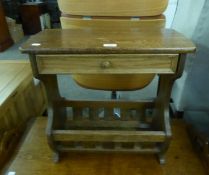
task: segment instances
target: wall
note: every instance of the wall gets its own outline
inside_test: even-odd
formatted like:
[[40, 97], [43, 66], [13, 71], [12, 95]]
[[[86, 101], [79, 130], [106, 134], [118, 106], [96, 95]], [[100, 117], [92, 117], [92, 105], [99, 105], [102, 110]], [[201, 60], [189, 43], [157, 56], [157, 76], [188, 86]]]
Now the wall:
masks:
[[184, 73], [182, 78], [176, 82], [173, 88], [172, 98], [173, 98], [176, 109], [180, 111], [191, 110], [196, 110], [209, 111], [209, 50], [209, 23], [208, 19], [209, 13], [208, 8], [209, 10], [209, 1], [205, 0], [179, 0], [179, 2], [177, 10], [172, 27], [176, 30], [182, 33], [193, 40], [197, 47], [197, 50], [196, 54], [190, 55], [187, 58], [185, 69]]
[[164, 15], [166, 16], [166, 28], [170, 28], [172, 25], [173, 21], [176, 11], [178, 0], [169, 0], [169, 3], [167, 8], [165, 12], [164, 11]]

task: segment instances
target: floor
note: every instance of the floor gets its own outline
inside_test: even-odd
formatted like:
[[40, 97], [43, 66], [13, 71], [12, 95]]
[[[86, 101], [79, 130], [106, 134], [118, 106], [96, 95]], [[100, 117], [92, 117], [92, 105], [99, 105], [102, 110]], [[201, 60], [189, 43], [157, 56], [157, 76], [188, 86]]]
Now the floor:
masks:
[[9, 48], [3, 52], [0, 52], [0, 60], [9, 59], [28, 59], [28, 55], [26, 54], [21, 54], [21, 53], [18, 49], [21, 45], [23, 43], [28, 39], [28, 36], [25, 36], [25, 37], [20, 40], [20, 41]]
[[172, 122], [173, 138], [166, 157], [166, 164], [161, 166], [154, 155], [127, 154], [97, 153], [69, 153], [62, 155], [60, 163], [54, 164], [52, 161], [52, 153], [47, 144], [47, 141], [45, 135], [46, 117], [39, 117], [35, 122], [32, 128], [25, 139], [20, 149], [10, 165], [9, 169], [5, 175], [15, 174], [20, 175], [66, 175], [128, 175], [126, 174], [135, 175], [203, 175], [207, 175], [200, 161], [194, 152], [190, 142], [185, 128], [185, 124], [180, 120], [175, 120]]

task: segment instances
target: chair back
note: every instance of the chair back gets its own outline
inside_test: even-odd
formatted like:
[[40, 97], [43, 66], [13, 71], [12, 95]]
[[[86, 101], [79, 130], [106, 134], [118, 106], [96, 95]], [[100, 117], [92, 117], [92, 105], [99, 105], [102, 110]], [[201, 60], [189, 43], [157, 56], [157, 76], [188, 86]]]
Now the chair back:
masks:
[[59, 7], [62, 13], [71, 14], [71, 15], [92, 16], [128, 16], [126, 17], [135, 16], [155, 16], [163, 13], [166, 8], [168, 4], [168, 0], [104, 0], [100, 1], [96, 0], [58, 0]]
[[[162, 14], [166, 8], [169, 0], [105, 0], [101, 1], [95, 0], [58, 0], [58, 4], [60, 9], [62, 13], [61, 19], [61, 25], [63, 29], [70, 29], [83, 28], [92, 30], [96, 30], [101, 29], [106, 31], [114, 29], [118, 31], [123, 30], [138, 30], [142, 26], [146, 25], [151, 29], [159, 30], [165, 27], [165, 16]], [[153, 74], [127, 75], [82, 75], [76, 74], [72, 75], [73, 79], [80, 85], [86, 88], [94, 89], [107, 90], [111, 90], [115, 91], [120, 90], [134, 90], [143, 88], [149, 84], [153, 79], [155, 75]]]

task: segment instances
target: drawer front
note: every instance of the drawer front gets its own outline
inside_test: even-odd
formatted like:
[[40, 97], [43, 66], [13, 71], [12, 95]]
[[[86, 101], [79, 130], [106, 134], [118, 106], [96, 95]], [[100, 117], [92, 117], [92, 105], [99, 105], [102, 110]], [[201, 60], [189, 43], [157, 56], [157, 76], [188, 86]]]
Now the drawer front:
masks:
[[66, 74], [70, 73], [77, 74], [133, 74], [150, 73], [171, 74], [175, 73], [178, 61], [178, 54], [139, 54], [141, 55], [134, 54], [130, 55], [126, 54], [117, 55], [112, 54], [110, 55], [36, 55], [38, 70], [40, 74]]

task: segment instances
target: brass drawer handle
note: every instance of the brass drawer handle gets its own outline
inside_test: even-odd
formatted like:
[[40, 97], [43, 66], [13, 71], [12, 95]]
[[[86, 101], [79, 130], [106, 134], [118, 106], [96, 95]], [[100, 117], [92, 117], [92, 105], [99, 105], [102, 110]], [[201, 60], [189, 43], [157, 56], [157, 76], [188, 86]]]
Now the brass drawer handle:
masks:
[[101, 68], [105, 69], [106, 68], [110, 68], [111, 66], [111, 62], [109, 61], [105, 61], [101, 63]]

